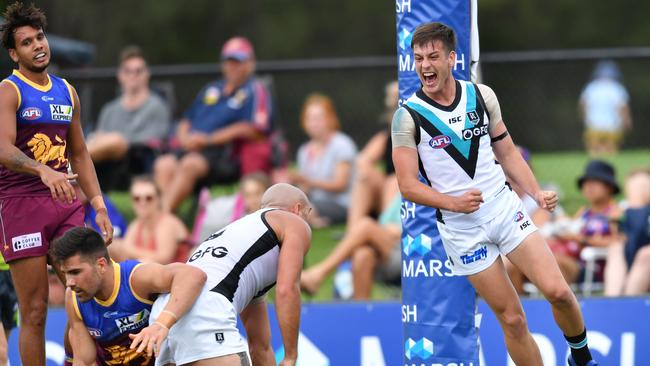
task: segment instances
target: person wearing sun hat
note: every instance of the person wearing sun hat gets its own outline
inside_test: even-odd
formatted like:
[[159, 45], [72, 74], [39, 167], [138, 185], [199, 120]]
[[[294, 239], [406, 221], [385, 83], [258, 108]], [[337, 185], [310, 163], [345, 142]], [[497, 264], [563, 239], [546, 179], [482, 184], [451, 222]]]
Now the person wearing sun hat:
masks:
[[575, 215], [582, 223], [581, 229], [574, 239], [584, 247], [588, 246], [608, 248], [608, 254], [604, 270], [597, 272], [596, 275], [603, 278], [605, 287], [605, 296], [613, 292], [612, 286], [621, 281], [616, 278], [622, 264], [615, 260], [609, 260], [614, 257], [615, 247], [621, 243], [616, 223], [621, 216], [622, 211], [613, 197], [621, 191], [616, 179], [616, 171], [612, 165], [602, 160], [591, 160], [587, 165], [584, 172], [577, 180], [577, 184], [581, 191], [583, 196], [587, 201], [587, 205], [580, 209]]
[[236, 182], [242, 175], [260, 171], [269, 173], [271, 169], [271, 147], [269, 136], [271, 132], [272, 103], [270, 94], [262, 82], [255, 77], [255, 53], [251, 42], [243, 37], [233, 37], [226, 41], [221, 50], [221, 67], [224, 79], [209, 83], [201, 90], [179, 123], [176, 132], [177, 150], [158, 158], [154, 165], [156, 183], [161, 187], [163, 195], [163, 208], [168, 211], [175, 211], [180, 204], [193, 190], [196, 183], [202, 180], [209, 184]]
[[611, 192], [614, 196], [620, 192], [620, 188], [616, 181], [614, 167], [610, 164], [604, 161], [598, 160], [591, 160], [588, 164], [583, 175], [577, 180], [578, 188], [582, 190], [584, 185], [588, 181], [595, 181], [603, 183], [611, 189]]

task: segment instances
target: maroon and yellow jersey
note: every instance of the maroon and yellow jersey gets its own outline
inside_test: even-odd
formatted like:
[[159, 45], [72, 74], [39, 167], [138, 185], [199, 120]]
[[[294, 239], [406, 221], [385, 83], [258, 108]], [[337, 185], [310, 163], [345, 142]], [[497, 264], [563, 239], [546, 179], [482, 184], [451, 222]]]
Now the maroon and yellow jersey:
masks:
[[[26, 156], [61, 172], [66, 172], [68, 168], [68, 156], [66, 143], [68, 131], [72, 120], [73, 108], [73, 95], [71, 86], [63, 79], [48, 74], [48, 84], [44, 86], [36, 84], [28, 79], [18, 71], [14, 70], [12, 75], [2, 81], [10, 84], [15, 88], [18, 95], [18, 102], [16, 114], [16, 139], [15, 144]], [[0, 198], [18, 196], [51, 195], [50, 191], [38, 176], [15, 172], [0, 165]]]

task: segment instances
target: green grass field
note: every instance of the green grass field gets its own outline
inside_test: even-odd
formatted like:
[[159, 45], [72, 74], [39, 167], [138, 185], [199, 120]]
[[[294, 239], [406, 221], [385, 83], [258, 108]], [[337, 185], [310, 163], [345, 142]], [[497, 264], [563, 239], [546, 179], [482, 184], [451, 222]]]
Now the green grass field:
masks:
[[[561, 202], [567, 214], [571, 215], [575, 213], [579, 207], [585, 203], [576, 185], [577, 178], [582, 175], [585, 166], [590, 159], [582, 152], [564, 152], [562, 153], [533, 153], [531, 159], [534, 171], [539, 181], [545, 183], [553, 183], [560, 188], [561, 196]], [[337, 240], [345, 230], [345, 226], [336, 226], [326, 229], [314, 230], [311, 250], [306, 259], [307, 266], [317, 262], [326, 256], [336, 244]], [[617, 179], [622, 188], [625, 175], [632, 169], [642, 167], [650, 167], [650, 150], [634, 150], [622, 152], [616, 156], [605, 159], [613, 164], [617, 170]], [[127, 218], [133, 217], [127, 192], [111, 192], [110, 197]], [[380, 300], [399, 297], [399, 292], [394, 288], [382, 286], [374, 286], [373, 299]], [[314, 301], [325, 301], [332, 300], [332, 281], [330, 277], [323, 285], [318, 293], [310, 299]], [[190, 226], [194, 216], [190, 211], [193, 206], [191, 202], [185, 202], [179, 213]], [[215, 187], [211, 190], [214, 195], [230, 193], [234, 191], [233, 185], [225, 187]]]
[[[584, 168], [589, 160], [588, 156], [583, 152], [565, 152], [563, 153], [545, 153], [533, 154], [531, 159], [534, 171], [538, 180], [543, 183], [553, 183], [560, 187], [561, 199], [561, 203], [568, 214], [572, 214], [576, 212], [579, 207], [585, 204], [577, 185], [576, 180], [583, 174]], [[615, 156], [603, 159], [609, 162], [615, 167], [617, 175], [617, 180], [622, 190], [625, 177], [629, 171], [636, 168], [646, 167], [650, 167], [650, 150], [631, 150], [629, 151], [624, 151]], [[622, 195], [617, 198], [622, 199]]]

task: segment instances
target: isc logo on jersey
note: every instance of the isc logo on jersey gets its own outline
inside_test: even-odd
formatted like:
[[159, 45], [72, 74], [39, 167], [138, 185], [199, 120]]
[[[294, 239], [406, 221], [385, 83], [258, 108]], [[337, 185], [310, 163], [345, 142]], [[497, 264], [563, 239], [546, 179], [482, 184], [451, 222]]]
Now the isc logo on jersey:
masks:
[[21, 117], [27, 120], [35, 120], [41, 117], [42, 115], [42, 111], [38, 108], [34, 107], [31, 107], [24, 109], [21, 114]]
[[488, 127], [489, 126], [485, 125], [484, 126], [469, 128], [463, 130], [462, 132], [462, 136], [464, 140], [469, 140], [473, 138], [474, 137], [480, 137], [488, 134]]
[[66, 105], [50, 104], [50, 108], [52, 120], [57, 121], [71, 121], [73, 112], [72, 106]]
[[429, 144], [432, 148], [437, 149], [442, 149], [450, 145], [451, 143], [451, 139], [449, 136], [443, 135], [439, 135], [430, 139]]

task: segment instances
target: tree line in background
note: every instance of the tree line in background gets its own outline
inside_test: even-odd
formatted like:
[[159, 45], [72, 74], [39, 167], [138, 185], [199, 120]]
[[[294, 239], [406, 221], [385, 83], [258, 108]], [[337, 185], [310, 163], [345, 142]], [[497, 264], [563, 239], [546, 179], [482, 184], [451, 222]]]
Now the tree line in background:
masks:
[[[127, 44], [139, 44], [145, 49], [152, 64], [169, 64], [203, 62], [211, 62], [217, 59], [220, 45], [232, 35], [239, 34], [251, 38], [256, 46], [259, 59], [281, 59], [373, 55], [389, 55], [395, 52], [395, 3], [389, 1], [365, 0], [343, 1], [319, 0], [238, 0], [197, 0], [185, 1], [163, 0], [36, 0], [35, 3], [47, 12], [50, 32], [92, 43], [97, 46], [96, 66], [110, 66], [115, 64], [120, 49]], [[645, 20], [650, 10], [650, 3], [630, 0], [608, 1], [571, 0], [555, 1], [479, 0], [479, 22], [482, 51], [635, 46], [646, 46], [650, 32], [650, 23]], [[0, 1], [2, 9], [14, 1]], [[418, 0], [395, 0], [400, 2]]]
[[[238, 0], [193, 0], [184, 2], [172, 0], [35, 0], [35, 4], [47, 11], [49, 23], [48, 32], [94, 44], [96, 48], [95, 66], [115, 66], [120, 51], [125, 45], [136, 44], [143, 48], [151, 64], [217, 63], [222, 43], [232, 35], [244, 35], [253, 40], [259, 60], [278, 60], [395, 54], [395, 2], [373, 0], [336, 1], [326, 0]], [[569, 0], [557, 2], [502, 0], [479, 0], [479, 17], [481, 51], [529, 50], [645, 46], [650, 35], [650, 23], [643, 19], [650, 8], [650, 2]], [[582, 150], [582, 126], [577, 111], [577, 99], [591, 72], [594, 61], [519, 63], [483, 63], [483, 79], [497, 91], [505, 118], [516, 141], [536, 151]], [[391, 67], [352, 70], [332, 70], [281, 72], [272, 74], [276, 91], [277, 120], [284, 128], [293, 150], [305, 137], [298, 125], [300, 107], [306, 95], [317, 90], [333, 97], [344, 129], [361, 147], [373, 133], [382, 127], [378, 121], [382, 109], [383, 85], [397, 75]], [[643, 99], [650, 77], [648, 59], [630, 59], [619, 62], [630, 94], [635, 132], [626, 137], [625, 147], [646, 147], [650, 128], [642, 119], [650, 113], [650, 100]], [[177, 118], [185, 110], [200, 88], [211, 76], [191, 77], [160, 77], [154, 82], [171, 82], [174, 86]], [[114, 97], [117, 89], [113, 78], [88, 82], [93, 88], [93, 98], [84, 100], [84, 121], [91, 125], [103, 104]], [[9, 68], [10, 61], [5, 53], [3, 67]], [[10, 1], [0, 0], [0, 8], [4, 9]], [[82, 81], [70, 79], [79, 89]]]

